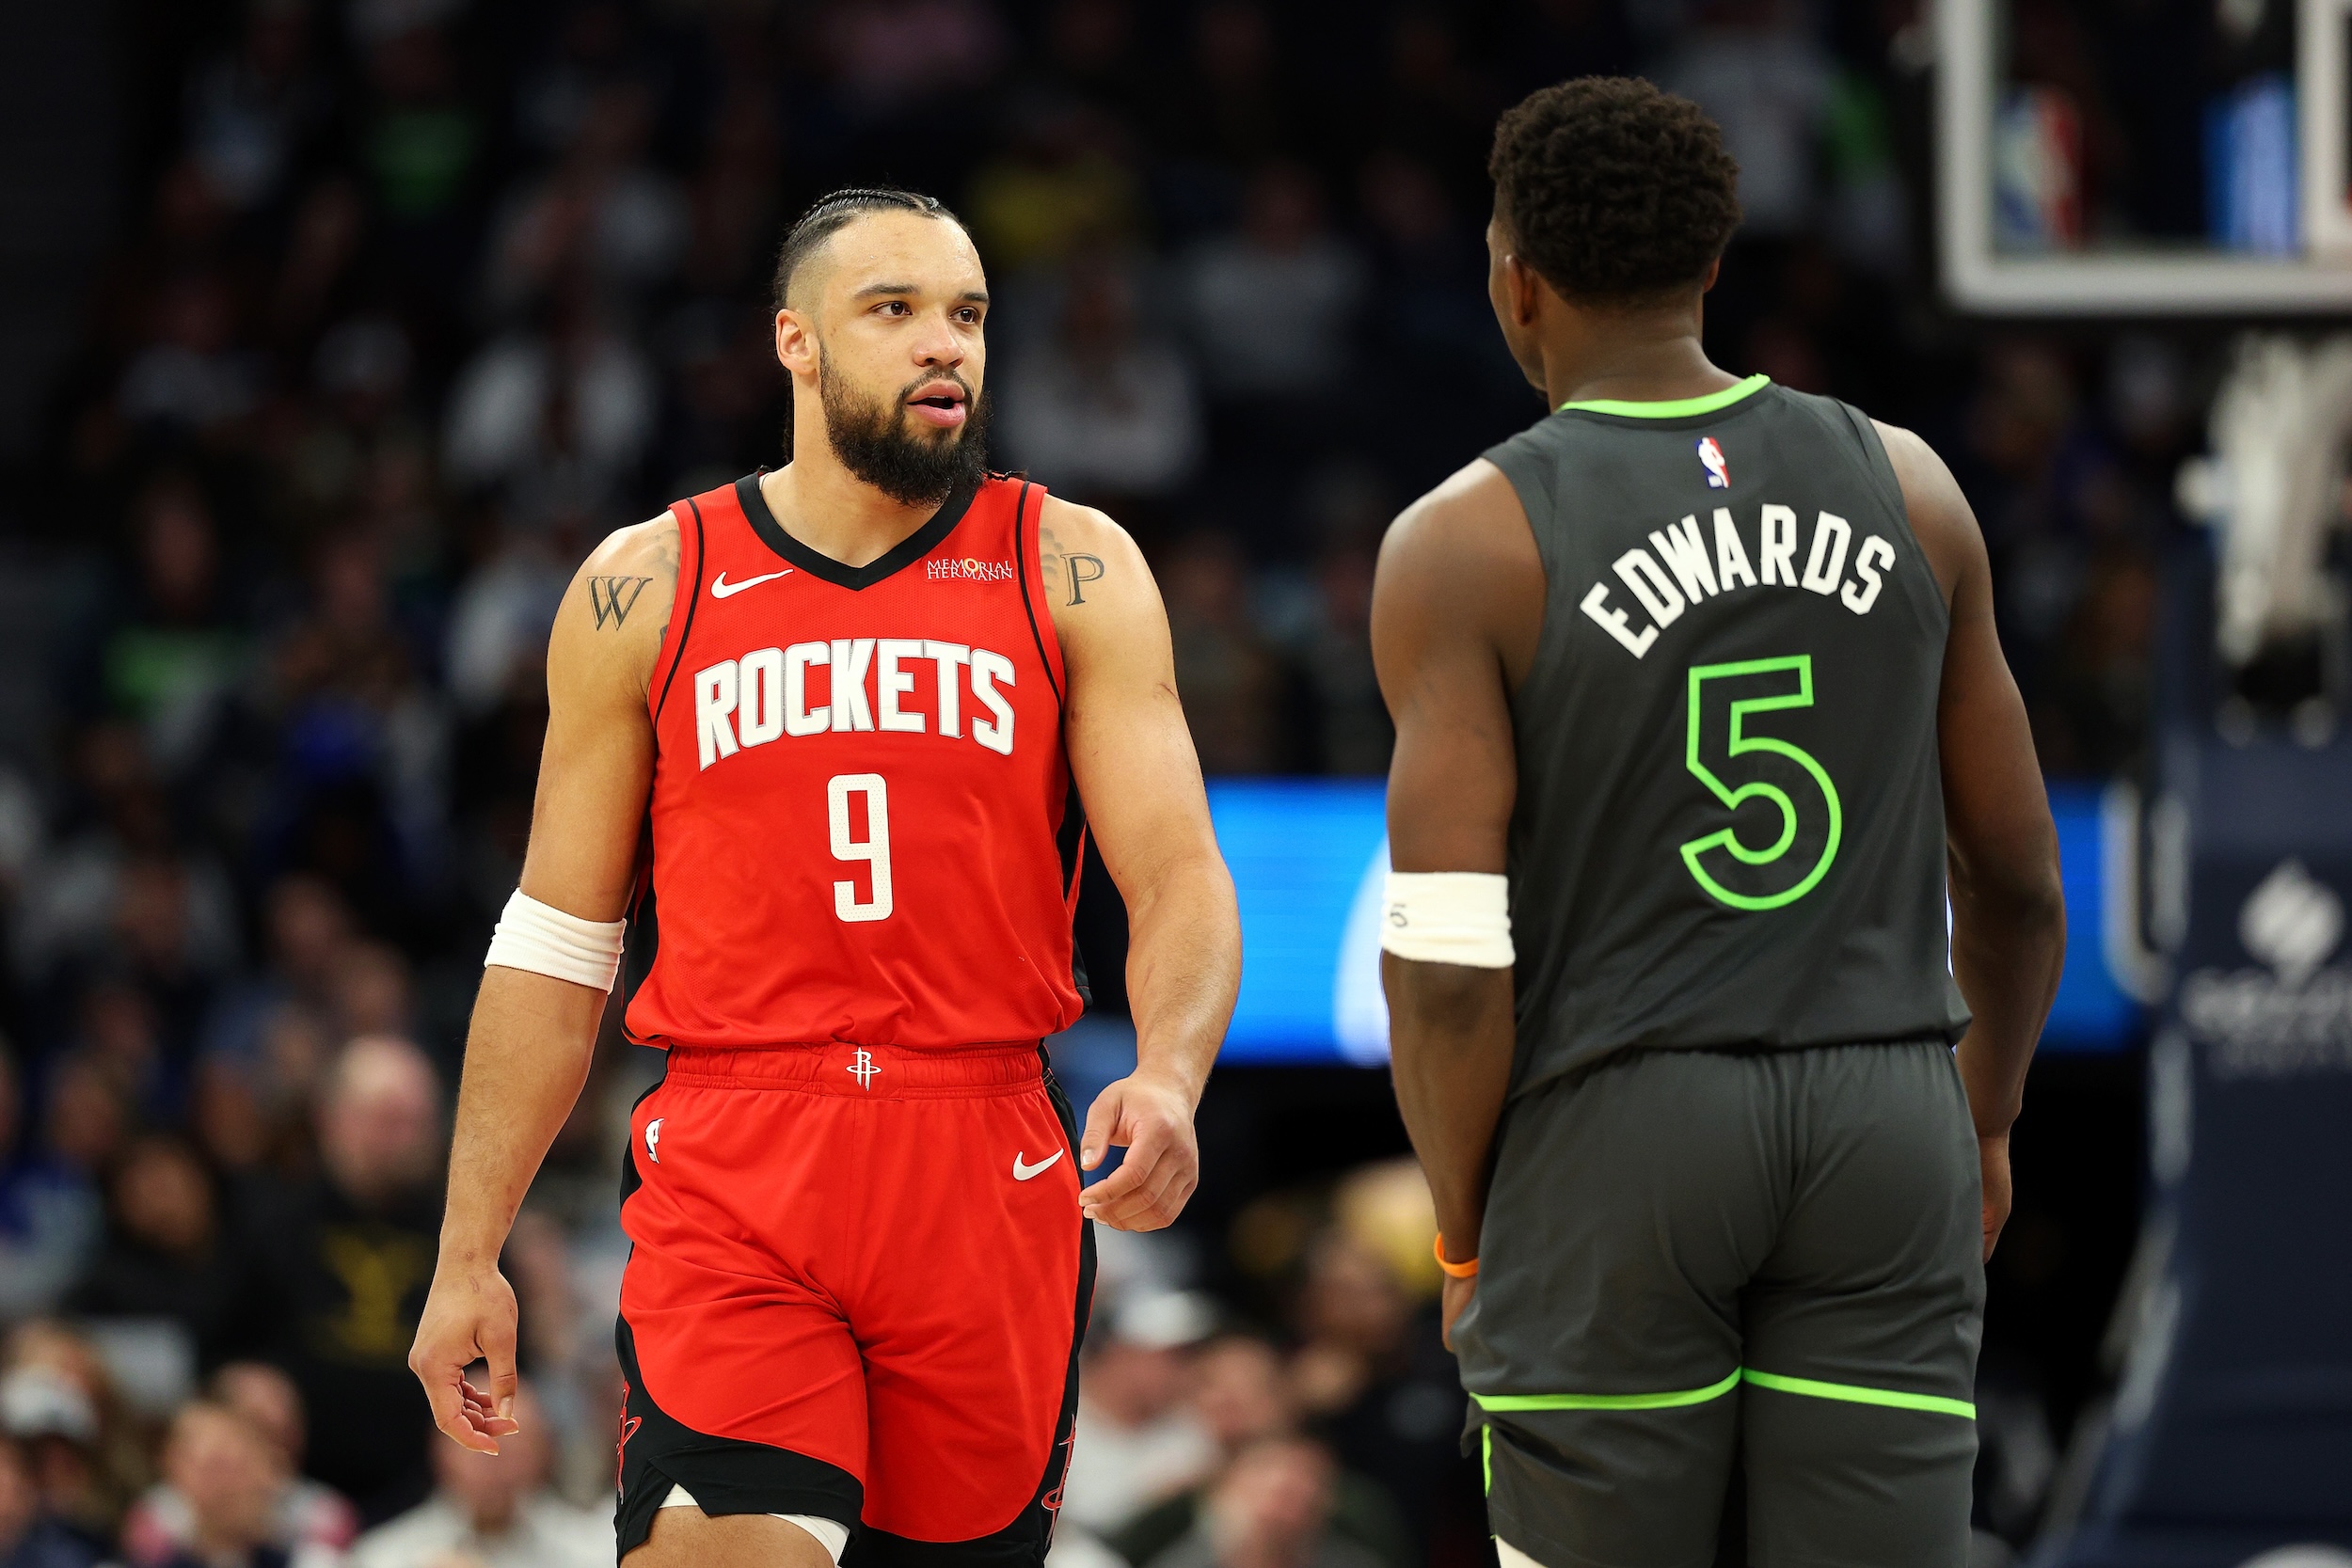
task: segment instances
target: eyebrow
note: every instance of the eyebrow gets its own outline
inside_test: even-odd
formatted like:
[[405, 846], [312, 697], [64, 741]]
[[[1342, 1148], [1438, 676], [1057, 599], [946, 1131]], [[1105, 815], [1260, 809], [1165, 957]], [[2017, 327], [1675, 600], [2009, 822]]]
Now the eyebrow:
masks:
[[[853, 298], [881, 297], [918, 293], [922, 292], [921, 285], [903, 282], [878, 282], [862, 287], [854, 292]], [[991, 303], [991, 295], [984, 290], [966, 290], [958, 296], [961, 302], [985, 305]]]

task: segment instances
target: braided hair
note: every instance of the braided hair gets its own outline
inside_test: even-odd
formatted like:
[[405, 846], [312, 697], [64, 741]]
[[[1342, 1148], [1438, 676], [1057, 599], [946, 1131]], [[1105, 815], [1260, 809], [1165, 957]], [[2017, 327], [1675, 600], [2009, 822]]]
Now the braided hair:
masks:
[[773, 277], [774, 307], [780, 310], [787, 308], [788, 290], [798, 269], [817, 248], [856, 217], [874, 213], [903, 212], [961, 224], [961, 219], [935, 197], [895, 187], [847, 187], [823, 197], [806, 209], [788, 230], [780, 246]]

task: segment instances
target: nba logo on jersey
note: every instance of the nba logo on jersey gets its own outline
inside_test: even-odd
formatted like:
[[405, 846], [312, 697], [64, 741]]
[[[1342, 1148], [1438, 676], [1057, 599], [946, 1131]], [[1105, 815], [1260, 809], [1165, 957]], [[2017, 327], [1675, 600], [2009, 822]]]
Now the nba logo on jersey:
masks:
[[1727, 460], [1716, 440], [1709, 436], [1699, 437], [1695, 443], [1698, 455], [1706, 472], [1708, 487], [1722, 489], [1729, 487]]

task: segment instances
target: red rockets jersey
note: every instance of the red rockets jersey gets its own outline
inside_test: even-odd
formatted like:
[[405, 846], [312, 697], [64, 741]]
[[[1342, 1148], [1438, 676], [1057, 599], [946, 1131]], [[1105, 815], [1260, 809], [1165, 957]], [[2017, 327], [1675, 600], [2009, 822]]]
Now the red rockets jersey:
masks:
[[1073, 971], [1072, 911], [1082, 832], [1061, 734], [1063, 671], [1056, 630], [1041, 594], [1036, 522], [1045, 491], [1024, 481], [993, 477], [951, 496], [929, 523], [868, 566], [849, 568], [792, 538], [771, 516], [754, 475], [672, 506], [681, 538], [679, 588], [648, 696], [657, 737], [646, 863], [630, 913], [627, 1033], [644, 1044], [739, 1047], [826, 1041], [929, 1050], [1036, 1039], [1073, 1023], [1082, 1010]]

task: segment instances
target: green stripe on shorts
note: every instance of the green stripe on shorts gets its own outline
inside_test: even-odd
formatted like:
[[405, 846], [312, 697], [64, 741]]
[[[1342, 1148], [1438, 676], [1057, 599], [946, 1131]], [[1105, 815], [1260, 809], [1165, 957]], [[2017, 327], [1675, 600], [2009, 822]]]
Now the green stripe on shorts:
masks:
[[1482, 1409], [1493, 1412], [1560, 1410], [1643, 1410], [1692, 1405], [1707, 1402], [1729, 1393], [1740, 1381], [1741, 1371], [1736, 1370], [1719, 1382], [1702, 1388], [1627, 1395], [1574, 1394], [1501, 1395], [1471, 1394]]
[[1798, 1378], [1744, 1369], [1740, 1375], [1748, 1382], [1767, 1389], [1802, 1396], [1956, 1416], [1974, 1420], [1978, 1413], [1973, 1403], [1954, 1399]]
[[1703, 1388], [1625, 1395], [1580, 1394], [1501, 1395], [1472, 1394], [1481, 1409], [1491, 1412], [1569, 1410], [1643, 1410], [1680, 1407], [1703, 1403], [1724, 1396], [1743, 1381], [1771, 1390], [1801, 1396], [1977, 1418], [1975, 1404], [1948, 1398], [1785, 1376], [1743, 1368]]

